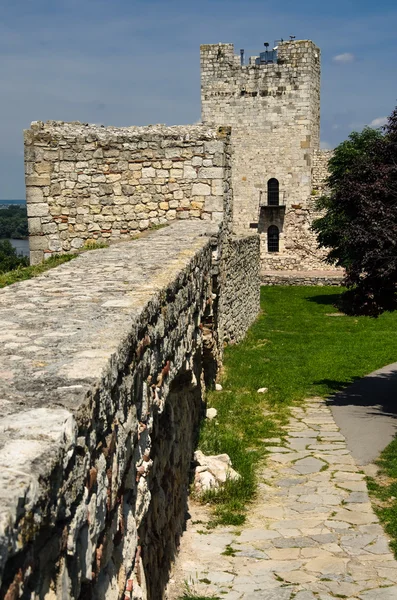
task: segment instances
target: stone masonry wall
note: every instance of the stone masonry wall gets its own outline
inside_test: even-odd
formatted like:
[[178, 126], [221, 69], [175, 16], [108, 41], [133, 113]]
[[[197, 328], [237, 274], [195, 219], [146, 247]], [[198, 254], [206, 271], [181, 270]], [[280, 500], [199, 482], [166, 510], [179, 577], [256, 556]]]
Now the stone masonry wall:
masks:
[[231, 237], [225, 242], [222, 248], [222, 256], [219, 274], [219, 286], [221, 290], [219, 313], [220, 317], [221, 337], [228, 343], [236, 343], [242, 340], [246, 332], [256, 317], [256, 308], [260, 302], [260, 245], [259, 236], [251, 236], [243, 238]]
[[[312, 156], [312, 172], [311, 176], [312, 186], [311, 194], [306, 203], [302, 203], [286, 208], [284, 223], [276, 214], [273, 221], [280, 227], [280, 249], [285, 251], [272, 254], [267, 252], [267, 237], [265, 224], [259, 223], [259, 230], [262, 238], [261, 249], [262, 281], [264, 281], [265, 273], [269, 274], [268, 281], [272, 271], [300, 271], [325, 270], [330, 273], [334, 272], [338, 282], [342, 274], [342, 270], [325, 263], [323, 259], [327, 253], [324, 249], [318, 249], [317, 238], [311, 229], [312, 221], [321, 216], [315, 205], [316, 199], [321, 195], [327, 193], [328, 163], [334, 151], [326, 150], [315, 150]], [[318, 273], [312, 281], [322, 279]], [[293, 274], [291, 281], [294, 281]]]
[[314, 153], [313, 157], [312, 176], [312, 196], [315, 191], [315, 195], [321, 195], [326, 191], [327, 187], [327, 179], [329, 175], [328, 166], [328, 161], [332, 158], [333, 154], [333, 150], [319, 150]]
[[60, 122], [36, 122], [25, 133], [26, 193], [29, 225], [31, 261], [34, 265], [53, 254], [78, 251], [90, 240], [109, 241], [130, 239], [138, 232], [179, 219], [202, 219], [218, 223], [222, 221], [225, 202], [230, 207], [230, 129], [215, 130], [201, 125], [172, 127], [158, 126], [119, 128]]
[[307, 270], [305, 271], [267, 271], [262, 274], [261, 281], [262, 285], [273, 286], [341, 286], [343, 279], [343, 273], [328, 268], [328, 270], [314, 271]]
[[[232, 181], [234, 200], [233, 231], [247, 233], [255, 227], [260, 234], [262, 272], [277, 270], [297, 271], [330, 269], [322, 260], [325, 253], [318, 249], [316, 238], [310, 228], [316, 213], [313, 200], [316, 195], [324, 190], [329, 152], [319, 151], [320, 101], [320, 50], [310, 41], [301, 40], [279, 44], [277, 63], [257, 65], [253, 56], [247, 65], [241, 65], [240, 56], [235, 56], [233, 43], [201, 46], [201, 74], [202, 118], [204, 123], [215, 126], [230, 125], [232, 129]], [[279, 207], [268, 208], [267, 185], [270, 178], [278, 179], [280, 191]], [[268, 230], [271, 225], [277, 226], [279, 233], [279, 252], [268, 252]]]
[[[8, 600], [37, 598], [160, 600], [185, 519], [188, 473], [202, 406], [203, 382], [211, 384], [223, 352], [222, 328], [233, 332], [234, 339], [240, 339], [259, 311], [255, 281], [250, 281], [251, 273], [234, 273], [255, 261], [255, 238], [231, 243], [224, 261], [218, 250], [227, 241], [206, 223], [199, 220], [173, 224], [144, 238], [81, 254], [78, 258], [36, 278], [0, 290], [0, 578], [0, 597]], [[246, 314], [234, 323], [229, 320], [240, 313]], [[234, 283], [234, 296], [229, 295], [231, 277]]]
[[267, 183], [270, 178], [278, 179], [280, 186], [280, 204], [285, 204], [288, 210], [294, 204], [301, 204], [305, 207], [311, 191], [311, 172], [313, 152], [319, 147], [320, 73], [320, 51], [311, 41], [297, 41], [280, 43], [277, 64], [256, 65], [254, 61], [241, 67], [239, 56], [235, 56], [233, 44], [205, 45], [201, 47], [201, 76], [202, 120], [207, 125], [230, 125], [232, 129], [233, 156], [232, 161], [234, 201], [234, 229], [239, 232], [249, 231], [251, 222], [258, 222], [260, 202], [267, 203]]

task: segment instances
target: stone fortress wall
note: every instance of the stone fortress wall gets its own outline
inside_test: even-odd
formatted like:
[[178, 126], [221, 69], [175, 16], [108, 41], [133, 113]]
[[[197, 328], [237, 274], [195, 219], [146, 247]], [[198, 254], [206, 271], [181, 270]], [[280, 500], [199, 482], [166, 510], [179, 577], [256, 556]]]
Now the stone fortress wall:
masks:
[[201, 126], [171, 127], [159, 126], [119, 128], [59, 122], [36, 122], [25, 133], [25, 154], [26, 192], [30, 238], [31, 262], [35, 264], [54, 254], [77, 251], [83, 247], [87, 240], [110, 241], [128, 240], [135, 234], [151, 227], [166, 224], [178, 219], [201, 219], [219, 223], [223, 220], [224, 196], [230, 192], [230, 128], [216, 129]]
[[[320, 49], [310, 41], [292, 41], [279, 43], [277, 62], [256, 65], [257, 57], [251, 57], [248, 64], [241, 65], [240, 56], [235, 56], [233, 44], [202, 45], [201, 50], [201, 79], [202, 119], [205, 124], [215, 126], [231, 125], [232, 131], [232, 181], [234, 196], [233, 222], [235, 231], [246, 232], [255, 227], [260, 233], [262, 271], [324, 269], [323, 253], [318, 250], [315, 237], [309, 228], [316, 215], [313, 201], [316, 191], [321, 189], [327, 174], [323, 167], [329, 155], [319, 150], [320, 106]], [[279, 184], [279, 206], [268, 207], [268, 180], [276, 178]], [[268, 253], [267, 235], [270, 225], [279, 229], [279, 252]]]
[[99, 599], [160, 600], [185, 522], [190, 463], [202, 413], [204, 388], [213, 384], [222, 359], [224, 341], [240, 341], [259, 312], [259, 237], [234, 238], [210, 221], [175, 221], [172, 225], [135, 240], [84, 253], [75, 259], [36, 278], [0, 289], [0, 598]]

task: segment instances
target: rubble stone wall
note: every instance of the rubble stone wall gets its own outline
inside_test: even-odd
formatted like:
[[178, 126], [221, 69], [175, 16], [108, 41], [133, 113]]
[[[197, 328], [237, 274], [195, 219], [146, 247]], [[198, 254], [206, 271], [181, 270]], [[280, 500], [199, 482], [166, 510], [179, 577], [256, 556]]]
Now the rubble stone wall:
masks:
[[[311, 228], [312, 222], [322, 214], [316, 209], [316, 199], [327, 192], [328, 162], [334, 152], [330, 150], [314, 150], [312, 160], [312, 188], [310, 196], [305, 203], [294, 205], [286, 208], [285, 216], [281, 219], [277, 213], [274, 217], [274, 223], [280, 228], [280, 253], [267, 253], [267, 237], [266, 224], [259, 221], [259, 231], [261, 235], [261, 262], [262, 274], [274, 271], [303, 271], [322, 270], [330, 273], [334, 271], [337, 278], [341, 276], [342, 270], [323, 262], [327, 252], [323, 249], [318, 248], [317, 239]], [[320, 274], [310, 280], [312, 281], [321, 280]], [[292, 273], [289, 279], [295, 281]], [[263, 274], [261, 281], [265, 281]]]
[[[240, 339], [259, 311], [253, 266], [248, 272], [234, 272], [258, 261], [257, 240], [231, 242], [223, 261], [222, 248], [226, 243], [225, 236], [199, 220], [180, 222], [136, 240], [88, 252], [36, 278], [0, 289], [0, 598], [39, 598], [160, 600], [185, 519], [189, 467], [202, 408], [203, 382], [213, 383], [222, 355], [223, 341], [220, 337], [222, 330], [232, 331], [234, 339]], [[233, 277], [234, 294], [229, 293]]]
[[219, 276], [219, 285], [221, 292], [219, 313], [220, 317], [221, 338], [228, 343], [236, 343], [242, 340], [246, 332], [256, 317], [256, 308], [260, 302], [260, 241], [258, 236], [237, 237], [233, 236], [227, 239], [222, 247], [222, 258]]
[[326, 191], [327, 187], [327, 180], [329, 175], [328, 166], [329, 161], [333, 155], [333, 150], [317, 150], [313, 155], [312, 178], [312, 196], [320, 195]]
[[138, 232], [179, 219], [202, 219], [219, 223], [223, 220], [224, 203], [230, 201], [230, 129], [212, 129], [201, 125], [168, 127], [158, 126], [120, 128], [58, 122], [36, 122], [25, 133], [26, 193], [30, 239], [31, 263], [35, 264], [54, 254], [77, 251], [90, 240], [102, 242], [131, 239]]
[[343, 281], [343, 271], [334, 269], [328, 267], [327, 271], [322, 270], [320, 271], [272, 271], [274, 272], [267, 271], [262, 274], [261, 281], [262, 285], [275, 286], [275, 285], [286, 286], [341, 286]]

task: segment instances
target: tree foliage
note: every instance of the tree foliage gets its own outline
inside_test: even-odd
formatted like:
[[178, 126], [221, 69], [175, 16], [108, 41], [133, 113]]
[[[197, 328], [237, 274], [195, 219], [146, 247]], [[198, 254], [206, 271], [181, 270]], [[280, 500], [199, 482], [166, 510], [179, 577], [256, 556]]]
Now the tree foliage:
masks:
[[17, 254], [16, 250], [8, 240], [0, 240], [0, 273], [4, 273], [18, 268], [28, 266], [29, 262], [28, 258]]
[[28, 231], [27, 212], [26, 207], [16, 206], [11, 206], [9, 207], [0, 209], [0, 238], [9, 238], [18, 239], [28, 237]]
[[397, 260], [397, 106], [382, 131], [366, 128], [360, 133], [352, 133], [347, 140], [338, 146], [329, 164], [330, 174], [328, 182], [330, 194], [319, 199], [318, 208], [324, 211], [324, 215], [312, 224], [320, 246], [328, 249], [327, 262], [345, 268], [346, 274], [344, 282], [348, 289], [342, 297], [343, 308], [351, 313], [377, 315], [384, 311], [396, 308]]

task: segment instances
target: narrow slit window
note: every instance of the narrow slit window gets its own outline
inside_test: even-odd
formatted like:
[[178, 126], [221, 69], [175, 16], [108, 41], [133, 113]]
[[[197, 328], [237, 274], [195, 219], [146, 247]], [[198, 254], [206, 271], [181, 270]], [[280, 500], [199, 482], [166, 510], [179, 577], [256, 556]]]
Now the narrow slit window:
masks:
[[271, 206], [278, 206], [279, 204], [279, 181], [274, 178], [270, 178], [267, 185], [268, 199], [268, 205]]
[[268, 228], [267, 242], [268, 248], [268, 252], [279, 252], [279, 230], [277, 226], [273, 225]]

